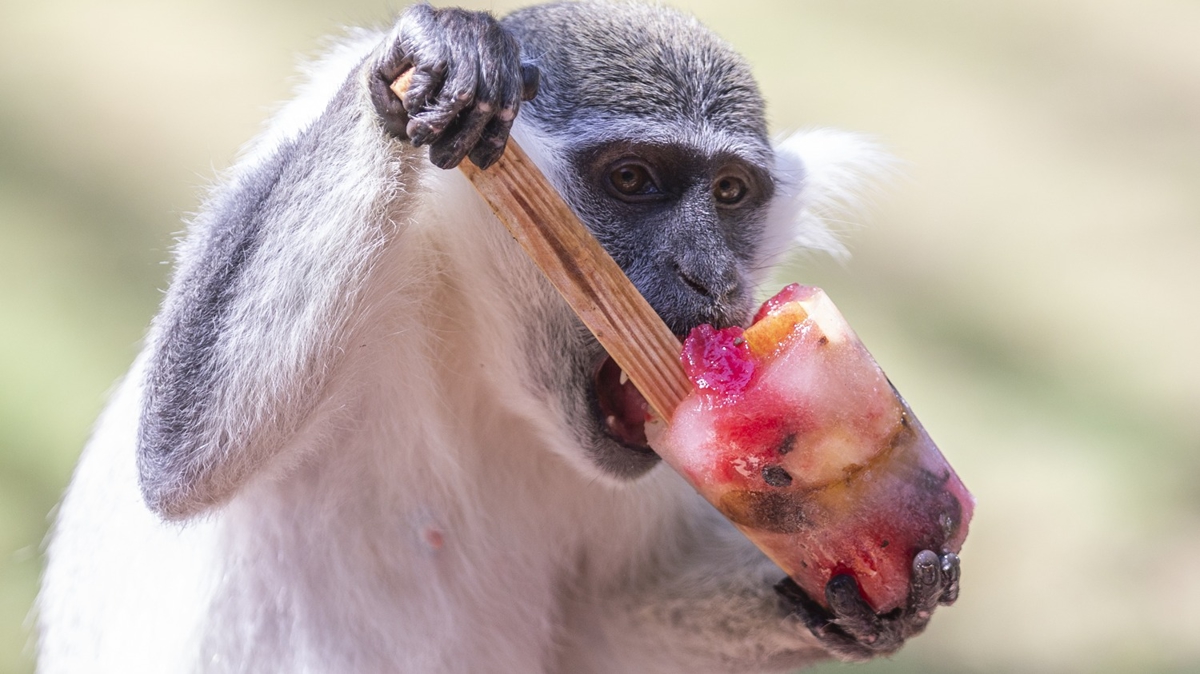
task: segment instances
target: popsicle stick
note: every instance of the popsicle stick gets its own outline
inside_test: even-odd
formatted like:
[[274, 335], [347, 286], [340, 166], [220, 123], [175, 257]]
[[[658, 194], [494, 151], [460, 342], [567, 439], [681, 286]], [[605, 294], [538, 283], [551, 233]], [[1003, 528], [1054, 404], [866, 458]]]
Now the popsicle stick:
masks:
[[[459, 166], [500, 220], [643, 395], [655, 412], [667, 422], [691, 387], [678, 360], [682, 345], [518, 144], [511, 138], [502, 157], [485, 171], [464, 160]], [[401, 97], [412, 74], [407, 70], [392, 85], [392, 90]]]

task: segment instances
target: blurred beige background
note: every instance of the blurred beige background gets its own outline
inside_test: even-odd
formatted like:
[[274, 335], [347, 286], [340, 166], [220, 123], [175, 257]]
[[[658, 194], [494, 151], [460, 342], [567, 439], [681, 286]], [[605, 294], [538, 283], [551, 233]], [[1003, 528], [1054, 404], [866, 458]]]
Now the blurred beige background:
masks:
[[[1036, 2], [679, 0], [748, 56], [765, 90], [775, 131], [822, 124], [870, 133], [906, 162], [905, 176], [879, 197], [865, 227], [849, 227], [850, 262], [799, 259], [780, 278], [825, 285], [979, 498], [967, 548], [962, 599], [898, 657], [858, 670], [904, 672], [1200, 672], [1200, 289], [1200, 4], [1185, 0]], [[166, 281], [168, 249], [204, 186], [287, 93], [295, 61], [341, 25], [386, 22], [393, 8], [378, 0], [318, 1], [5, 0], [0, 18], [0, 672], [30, 672], [28, 617], [49, 517], [109, 387], [130, 362]], [[474, 2], [467, 5], [504, 11], [517, 4]]]

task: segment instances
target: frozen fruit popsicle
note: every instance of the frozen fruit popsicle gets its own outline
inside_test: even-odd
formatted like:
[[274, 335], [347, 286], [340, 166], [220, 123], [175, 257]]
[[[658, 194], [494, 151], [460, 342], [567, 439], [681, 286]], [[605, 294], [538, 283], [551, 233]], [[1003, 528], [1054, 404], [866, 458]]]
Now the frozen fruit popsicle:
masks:
[[865, 599], [880, 614], [902, 605], [906, 600], [913, 556], [919, 551], [958, 552], [967, 533], [974, 500], [905, 403], [823, 291], [793, 283], [763, 305], [750, 328], [715, 329], [704, 324], [691, 332], [684, 345], [682, 360], [695, 389], [676, 409], [669, 425], [652, 424], [647, 428], [652, 447], [780, 566], [809, 596], [823, 604], [826, 584], [834, 575], [847, 574], [855, 578]]

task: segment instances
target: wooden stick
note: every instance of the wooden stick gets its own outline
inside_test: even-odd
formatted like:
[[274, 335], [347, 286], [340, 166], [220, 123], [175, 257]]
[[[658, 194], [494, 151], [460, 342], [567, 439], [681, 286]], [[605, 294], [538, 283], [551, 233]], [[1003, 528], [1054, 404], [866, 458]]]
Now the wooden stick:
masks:
[[[503, 156], [484, 172], [465, 159], [459, 166], [500, 220], [643, 395], [655, 412], [667, 422], [691, 388], [679, 360], [680, 342], [517, 143], [510, 138]], [[392, 85], [392, 90], [401, 98], [411, 76], [411, 70], [401, 75]]]

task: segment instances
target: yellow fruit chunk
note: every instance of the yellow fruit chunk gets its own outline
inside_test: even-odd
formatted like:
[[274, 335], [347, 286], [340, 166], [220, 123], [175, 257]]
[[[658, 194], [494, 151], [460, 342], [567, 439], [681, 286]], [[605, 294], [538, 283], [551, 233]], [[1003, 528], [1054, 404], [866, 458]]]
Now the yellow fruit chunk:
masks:
[[790, 302], [773, 311], [745, 330], [744, 335], [751, 353], [757, 359], [765, 359], [771, 355], [788, 342], [790, 336], [809, 316], [799, 302]]

